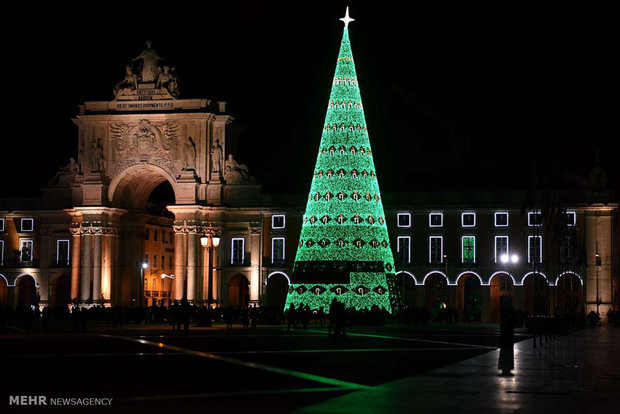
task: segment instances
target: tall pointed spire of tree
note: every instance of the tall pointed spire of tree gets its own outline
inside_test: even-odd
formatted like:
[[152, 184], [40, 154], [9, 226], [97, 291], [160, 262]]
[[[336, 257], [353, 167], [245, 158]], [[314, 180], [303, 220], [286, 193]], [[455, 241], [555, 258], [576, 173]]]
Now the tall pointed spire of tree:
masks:
[[390, 247], [384, 211], [376, 173], [348, 31], [348, 25], [352, 20], [347, 9], [345, 17], [341, 19], [345, 24], [317, 159], [306, 208], [287, 301], [285, 306], [306, 304], [315, 309], [322, 307], [327, 311], [334, 298], [356, 309], [369, 308], [376, 305], [391, 312], [396, 302], [393, 288], [394, 262]]

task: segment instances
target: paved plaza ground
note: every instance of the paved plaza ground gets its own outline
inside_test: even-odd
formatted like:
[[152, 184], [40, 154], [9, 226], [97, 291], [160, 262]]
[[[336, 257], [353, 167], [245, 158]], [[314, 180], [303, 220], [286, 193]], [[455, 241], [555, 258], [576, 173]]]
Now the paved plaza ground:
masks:
[[94, 412], [170, 413], [175, 411], [221, 413], [275, 413], [296, 411], [306, 413], [461, 412], [534, 412], [545, 407], [555, 409], [555, 400], [571, 401], [562, 412], [569, 412], [597, 395], [599, 406], [617, 402], [618, 375], [610, 367], [620, 359], [610, 351], [620, 341], [620, 331], [609, 328], [590, 329], [546, 341], [534, 348], [526, 332], [517, 330], [515, 350], [515, 377], [499, 377], [497, 369], [499, 327], [491, 324], [464, 325], [358, 327], [349, 329], [346, 337], [328, 337], [326, 329], [316, 325], [289, 331], [283, 326], [267, 326], [244, 330], [236, 324], [233, 331], [219, 325], [207, 328], [192, 328], [188, 334], [171, 330], [169, 326], [89, 327], [85, 333], [74, 333], [67, 329], [52, 329], [47, 333], [13, 331], [0, 337], [0, 358], [4, 370], [0, 412], [86, 412], [85, 407], [20, 406], [9, 405], [9, 397], [17, 395], [84, 398], [112, 398], [111, 406], [99, 407]]

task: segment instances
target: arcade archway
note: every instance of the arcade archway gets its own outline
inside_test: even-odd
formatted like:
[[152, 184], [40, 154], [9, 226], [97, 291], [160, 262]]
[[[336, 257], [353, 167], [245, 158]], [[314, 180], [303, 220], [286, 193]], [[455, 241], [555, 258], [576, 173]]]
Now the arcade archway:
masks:
[[435, 272], [427, 275], [424, 280], [425, 297], [426, 301], [425, 305], [430, 312], [431, 320], [437, 320], [441, 312], [442, 312], [450, 306], [450, 302], [447, 279], [443, 274]]
[[476, 274], [470, 273], [466, 273], [459, 276], [457, 283], [457, 310], [463, 322], [467, 322], [480, 321], [482, 317], [482, 293], [481, 280]]
[[286, 300], [289, 284], [289, 279], [283, 272], [274, 272], [267, 277], [267, 281], [265, 301], [265, 305], [269, 308], [280, 310], [283, 310]]
[[503, 297], [512, 299], [514, 292], [514, 284], [513, 280], [508, 273], [497, 273], [492, 276], [490, 283], [490, 322], [500, 322], [500, 318], [501, 302]]
[[37, 293], [36, 282], [33, 276], [27, 274], [19, 276], [16, 282], [15, 287], [17, 290], [18, 306], [21, 307], [36, 305], [37, 303]]
[[417, 303], [416, 296], [417, 292], [417, 288], [416, 281], [413, 275], [409, 272], [401, 271], [396, 274], [396, 284], [398, 289], [400, 289], [402, 297], [403, 298], [405, 307], [410, 308], [416, 307]]
[[560, 315], [568, 317], [571, 320], [575, 321], [584, 314], [583, 299], [583, 288], [581, 280], [575, 273], [565, 273], [559, 277], [556, 283], [556, 298], [557, 300], [555, 312]]
[[538, 273], [531, 273], [526, 275], [523, 284], [524, 309], [531, 315], [547, 315], [548, 311], [549, 291], [549, 287], [547, 279], [542, 275]]

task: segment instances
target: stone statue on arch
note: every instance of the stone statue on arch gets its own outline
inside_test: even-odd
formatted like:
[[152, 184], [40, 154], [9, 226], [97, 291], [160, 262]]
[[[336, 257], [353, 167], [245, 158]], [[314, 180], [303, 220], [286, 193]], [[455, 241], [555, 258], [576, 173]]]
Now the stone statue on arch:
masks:
[[66, 166], [59, 168], [53, 178], [48, 181], [48, 186], [65, 186], [70, 184], [75, 176], [79, 174], [79, 165], [73, 157], [70, 157], [69, 162]]
[[175, 68], [171, 69], [168, 65], [164, 65], [162, 70], [161, 68], [155, 88], [165, 88], [174, 98], [178, 97], [179, 93], [178, 82]]
[[93, 144], [90, 150], [90, 156], [91, 172], [103, 172], [104, 162], [104, 156], [103, 145], [100, 137], [96, 140], [93, 140]]
[[196, 149], [196, 145], [192, 137], [190, 135], [185, 143], [184, 154], [184, 165], [183, 170], [187, 171], [191, 170], [196, 171], [196, 157], [197, 153]]
[[211, 166], [211, 173], [217, 176], [223, 175], [223, 149], [220, 144], [220, 140], [216, 139], [210, 150]]
[[137, 89], [138, 79], [136, 75], [133, 71], [130, 65], [126, 65], [125, 68], [126, 72], [125, 77], [122, 81], [116, 84], [113, 89], [114, 96], [117, 97], [121, 95], [127, 94], [132, 91]]
[[156, 82], [158, 78], [159, 73], [159, 69], [158, 62], [165, 59], [159, 57], [157, 53], [152, 47], [152, 42], [147, 39], [145, 48], [140, 55], [132, 59], [132, 62], [139, 60], [143, 61], [142, 62], [140, 68], [140, 81], [144, 83]]

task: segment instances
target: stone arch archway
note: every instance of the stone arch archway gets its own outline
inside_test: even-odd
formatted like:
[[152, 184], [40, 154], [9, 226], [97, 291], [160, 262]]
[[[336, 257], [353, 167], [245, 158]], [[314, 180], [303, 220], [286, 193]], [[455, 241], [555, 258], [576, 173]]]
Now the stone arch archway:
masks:
[[[185, 282], [186, 275], [171, 266], [178, 260], [173, 257], [176, 244], [173, 229], [173, 221], [175, 216], [168, 207], [176, 205], [179, 189], [178, 181], [170, 172], [159, 166], [148, 163], [141, 163], [124, 169], [115, 176], [108, 188], [108, 197], [113, 207], [124, 212], [116, 224], [120, 229], [120, 236], [118, 240], [118, 262], [110, 272], [111, 285], [109, 289], [116, 298], [113, 302], [144, 304], [160, 300], [165, 290], [167, 300], [172, 300], [173, 296], [171, 291], [173, 286], [179, 291], [179, 299], [188, 294], [182, 285], [177, 289], [178, 282]], [[151, 196], [160, 190], [164, 184], [171, 194], [161, 206], [157, 203], [152, 203]], [[174, 283], [162, 278], [161, 273], [178, 275]], [[197, 269], [197, 265], [184, 265], [181, 259], [178, 265], [183, 269], [190, 268]], [[193, 300], [195, 293], [193, 288], [187, 298]], [[146, 262], [146, 269], [140, 266]], [[103, 240], [98, 244], [103, 246]]]
[[148, 199], [155, 189], [167, 180], [170, 184], [174, 193], [175, 200], [179, 199], [179, 190], [176, 179], [165, 170], [160, 167], [147, 163], [133, 166], [124, 170], [115, 177], [110, 184], [108, 192], [108, 198], [115, 207], [144, 210], [147, 206]]

